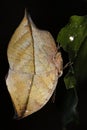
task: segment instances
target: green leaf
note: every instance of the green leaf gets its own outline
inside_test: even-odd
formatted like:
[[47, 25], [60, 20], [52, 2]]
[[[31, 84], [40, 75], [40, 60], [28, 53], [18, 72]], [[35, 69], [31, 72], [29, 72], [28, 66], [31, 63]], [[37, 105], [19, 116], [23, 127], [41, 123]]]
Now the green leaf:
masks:
[[65, 85], [67, 89], [72, 88], [74, 88], [76, 85], [76, 80], [74, 74], [74, 72], [72, 66], [69, 70], [69, 71], [64, 78]]
[[75, 16], [71, 16], [69, 22], [65, 27], [61, 29], [59, 33], [57, 38], [57, 42], [60, 43], [60, 44], [65, 51], [68, 52], [69, 56], [69, 58], [72, 62], [74, 60], [77, 55], [78, 52], [80, 47], [87, 35], [87, 16], [81, 16], [73, 15]]
[[75, 76], [77, 80], [78, 83], [82, 82], [87, 81], [87, 38], [85, 38], [78, 52], [78, 54], [74, 62], [74, 66]]
[[74, 15], [70, 17], [69, 22], [65, 27], [61, 29], [59, 33], [57, 38], [57, 42], [60, 43], [60, 44], [64, 50], [68, 53], [69, 59], [70, 62], [73, 63], [72, 67], [73, 71], [69, 70], [69, 71], [65, 77], [64, 76], [64, 80], [66, 87], [67, 88], [71, 88], [77, 85], [76, 84], [76, 83], [80, 83], [82, 80], [82, 83], [84, 79], [87, 80], [87, 15], [83, 16], [80, 16]]

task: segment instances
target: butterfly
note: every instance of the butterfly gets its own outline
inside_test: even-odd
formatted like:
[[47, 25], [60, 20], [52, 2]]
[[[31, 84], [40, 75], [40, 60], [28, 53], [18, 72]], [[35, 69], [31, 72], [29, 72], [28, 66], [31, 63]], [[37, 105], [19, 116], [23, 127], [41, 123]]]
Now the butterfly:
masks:
[[30, 17], [27, 12], [26, 12], [22, 20], [14, 32], [9, 42], [7, 50], [7, 55], [9, 66], [8, 74], [6, 79], [6, 83], [8, 91], [11, 97], [14, 108], [16, 112], [17, 118], [23, 118], [39, 110], [48, 102], [52, 95], [55, 89], [58, 82], [59, 77], [62, 75], [63, 71], [63, 60], [61, 54], [58, 50], [54, 39], [50, 32], [45, 30], [38, 29], [35, 25]]

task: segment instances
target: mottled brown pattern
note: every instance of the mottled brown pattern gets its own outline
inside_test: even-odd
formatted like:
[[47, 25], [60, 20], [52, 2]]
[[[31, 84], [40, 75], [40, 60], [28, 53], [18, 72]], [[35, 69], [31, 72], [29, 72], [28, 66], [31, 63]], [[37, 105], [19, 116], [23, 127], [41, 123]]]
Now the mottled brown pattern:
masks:
[[47, 31], [40, 30], [36, 28], [31, 19], [25, 13], [25, 15], [22, 21], [18, 27], [15, 31], [9, 43], [7, 53], [9, 65], [9, 70], [6, 82], [8, 90], [11, 96], [12, 101], [17, 114], [18, 118], [22, 118], [27, 116], [37, 111], [43, 107], [48, 101], [52, 95], [56, 87], [56, 85], [58, 81], [59, 76], [61, 76], [63, 71], [62, 67], [63, 63], [62, 56], [61, 58], [61, 53], [57, 51], [57, 48], [54, 40], [51, 34]]

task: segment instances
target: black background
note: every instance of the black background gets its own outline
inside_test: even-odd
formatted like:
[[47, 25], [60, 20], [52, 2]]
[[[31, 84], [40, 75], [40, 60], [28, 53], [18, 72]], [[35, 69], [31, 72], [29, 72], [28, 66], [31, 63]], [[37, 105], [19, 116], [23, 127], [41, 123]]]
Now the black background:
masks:
[[[18, 1], [14, 0], [10, 1], [8, 0], [6, 1], [2, 0], [4, 1], [0, 1], [0, 129], [5, 130], [5, 129], [14, 130], [25, 130], [23, 129], [30, 130], [36, 129], [41, 130], [61, 130], [61, 123], [60, 118], [61, 120], [61, 115], [59, 109], [58, 109], [63, 101], [66, 89], [63, 87], [63, 83], [60, 83], [59, 88], [57, 84], [57, 88], [56, 99], [57, 100], [54, 104], [50, 101], [39, 111], [33, 114], [32, 115], [20, 120], [14, 120], [13, 118], [14, 112], [10, 97], [5, 83], [5, 77], [8, 71], [8, 64], [6, 52], [8, 43], [14, 31], [19, 24], [22, 19], [24, 15], [25, 6], [27, 8], [34, 22], [38, 27], [39, 28], [44, 29], [50, 31], [54, 38], [56, 40], [58, 33], [62, 27], [64, 27], [67, 23], [71, 15], [86, 15], [87, 13], [87, 0], [59, 0], [51, 0], [53, 1], [47, 0], [32, 0]], [[87, 89], [86, 91], [87, 82], [82, 82], [78, 85], [77, 92], [79, 100], [78, 105], [78, 110], [79, 114], [80, 122], [78, 125], [74, 123], [69, 124], [68, 129], [70, 130], [72, 129], [77, 130], [81, 129], [82, 130], [87, 128], [87, 100], [86, 102], [87, 96]], [[64, 60], [64, 64], [67, 60], [66, 56], [63, 55]], [[59, 82], [61, 82], [62, 78], [60, 78]]]

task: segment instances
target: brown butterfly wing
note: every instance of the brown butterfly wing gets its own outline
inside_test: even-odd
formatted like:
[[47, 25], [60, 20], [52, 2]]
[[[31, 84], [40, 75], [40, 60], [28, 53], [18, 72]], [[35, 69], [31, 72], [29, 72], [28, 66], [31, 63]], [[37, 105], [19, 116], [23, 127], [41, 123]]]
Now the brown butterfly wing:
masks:
[[10, 68], [9, 71], [8, 76], [6, 81], [9, 93], [10, 93], [13, 103], [17, 113], [18, 117], [22, 116], [23, 114], [24, 113], [28, 98], [32, 81], [34, 74], [34, 55], [33, 50], [34, 52], [33, 45], [32, 36], [31, 31], [28, 25], [28, 21], [25, 16], [19, 26], [14, 33], [9, 43], [7, 53]]
[[57, 82], [59, 77], [59, 73], [63, 72], [62, 71], [62, 60], [61, 53], [57, 52], [57, 50], [55, 42], [52, 36], [49, 32], [40, 30], [37, 28], [35, 26], [30, 18], [29, 18], [25, 15], [21, 23], [14, 33], [8, 46], [8, 50], [7, 54], [10, 68], [9, 71], [8, 76], [6, 80], [8, 90], [10, 94], [15, 108], [18, 116], [22, 118], [31, 114], [37, 111], [43, 107], [48, 101], [52, 95], [56, 87]]

